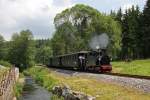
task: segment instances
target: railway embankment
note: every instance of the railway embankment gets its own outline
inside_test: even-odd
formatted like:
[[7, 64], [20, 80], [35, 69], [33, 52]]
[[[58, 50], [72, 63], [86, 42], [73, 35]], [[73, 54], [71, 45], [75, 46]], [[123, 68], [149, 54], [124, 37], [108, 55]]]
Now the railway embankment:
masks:
[[[96, 98], [96, 100], [126, 100], [149, 100], [150, 96], [150, 93], [146, 92], [140, 91], [139, 90], [128, 86], [124, 86], [119, 84], [117, 84], [111, 81], [106, 81], [100, 79], [106, 79], [101, 77], [94, 76], [95, 74], [86, 73], [80, 72], [71, 71], [61, 70], [49, 69], [44, 67], [36, 66], [37, 67], [33, 67], [27, 70], [25, 73], [29, 74], [40, 84], [47, 89], [47, 90], [52, 91], [53, 87], [56, 86], [62, 86], [66, 85], [70, 87], [70, 89], [74, 91], [78, 91], [85, 94], [90, 95]], [[59, 97], [55, 97], [54, 95], [52, 100], [58, 100], [60, 99], [55, 99]], [[101, 74], [97, 75], [99, 76]], [[64, 99], [62, 98], [61, 98], [62, 100]], [[108, 77], [110, 77], [109, 75]]]

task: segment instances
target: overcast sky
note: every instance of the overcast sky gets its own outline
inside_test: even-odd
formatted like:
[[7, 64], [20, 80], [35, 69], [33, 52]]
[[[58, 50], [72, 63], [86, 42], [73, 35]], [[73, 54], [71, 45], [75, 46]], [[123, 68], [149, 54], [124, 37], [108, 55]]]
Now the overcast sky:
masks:
[[0, 34], [3, 35], [6, 40], [10, 40], [11, 37], [13, 33], [18, 32], [22, 30], [28, 29], [32, 31], [34, 35], [35, 38], [51, 38], [53, 33], [54, 33], [55, 29], [53, 24], [53, 20], [56, 14], [69, 7], [71, 7], [76, 4], [80, 3], [84, 4], [89, 5], [97, 9], [101, 12], [109, 13], [111, 9], [114, 10], [118, 10], [121, 6], [123, 10], [124, 9], [129, 8], [133, 5], [139, 5], [140, 9], [142, 10], [147, 0], [0, 0]]

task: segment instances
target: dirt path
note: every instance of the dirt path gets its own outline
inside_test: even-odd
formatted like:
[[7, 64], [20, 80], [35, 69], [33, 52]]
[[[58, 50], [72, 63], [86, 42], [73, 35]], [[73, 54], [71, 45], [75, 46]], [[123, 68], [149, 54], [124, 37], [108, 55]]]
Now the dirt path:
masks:
[[42, 87], [36, 84], [31, 77], [26, 77], [26, 81], [25, 79], [26, 83], [25, 86], [23, 90], [24, 90], [23, 93], [22, 98], [21, 96], [20, 100], [50, 100], [51, 93], [50, 93]]

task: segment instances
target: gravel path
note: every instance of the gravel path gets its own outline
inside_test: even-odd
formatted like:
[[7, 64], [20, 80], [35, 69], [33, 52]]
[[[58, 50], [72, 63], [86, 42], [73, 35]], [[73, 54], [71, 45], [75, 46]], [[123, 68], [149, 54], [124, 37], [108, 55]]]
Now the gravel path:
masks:
[[26, 77], [26, 83], [23, 93], [22, 98], [21, 96], [20, 100], [50, 100], [50, 96], [51, 96], [49, 92], [42, 87], [36, 84], [31, 77]]
[[81, 76], [88, 77], [103, 81], [108, 82], [109, 82], [121, 85], [122, 86], [129, 87], [137, 89], [146, 93], [150, 93], [150, 80], [143, 79], [131, 78], [116, 76], [101, 74], [90, 73], [80, 72], [72, 71], [68, 70], [56, 69], [51, 69], [54, 71], [59, 74], [67, 76]]

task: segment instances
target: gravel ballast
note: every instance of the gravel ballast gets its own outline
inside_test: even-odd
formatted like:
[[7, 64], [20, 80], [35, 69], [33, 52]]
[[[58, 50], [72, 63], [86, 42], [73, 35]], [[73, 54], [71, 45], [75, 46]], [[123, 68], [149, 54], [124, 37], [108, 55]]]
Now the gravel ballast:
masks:
[[51, 69], [54, 71], [58, 74], [64, 75], [67, 76], [82, 76], [95, 79], [98, 80], [112, 83], [122, 85], [120, 86], [128, 87], [132, 88], [137, 89], [140, 91], [142, 91], [146, 93], [150, 93], [150, 80], [144, 79], [131, 78], [127, 77], [117, 76], [102, 74], [89, 73], [83, 72], [78, 72], [70, 70], [56, 69]]

